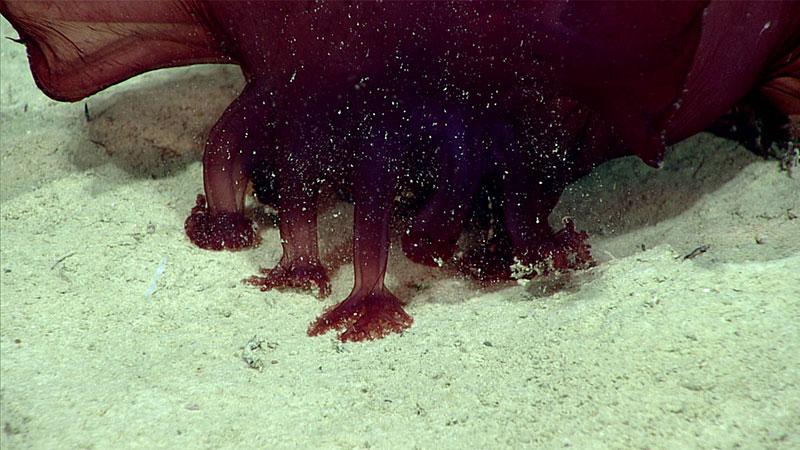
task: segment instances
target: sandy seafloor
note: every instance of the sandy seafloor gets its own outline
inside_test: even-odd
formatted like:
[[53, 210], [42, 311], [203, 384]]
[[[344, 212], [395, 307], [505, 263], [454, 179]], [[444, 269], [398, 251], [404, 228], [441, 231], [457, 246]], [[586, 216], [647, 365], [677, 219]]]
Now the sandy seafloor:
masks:
[[[374, 342], [342, 344], [332, 334], [309, 339], [306, 327], [324, 308], [348, 294], [353, 276], [347, 258], [352, 207], [340, 203], [324, 212], [320, 228], [324, 259], [332, 268], [333, 295], [323, 302], [306, 293], [259, 291], [238, 281], [277, 261], [281, 251], [275, 227], [262, 227], [263, 245], [254, 250], [222, 253], [199, 250], [184, 235], [183, 222], [202, 187], [200, 156], [203, 135], [242, 83], [237, 68], [207, 66], [153, 72], [73, 105], [51, 101], [33, 85], [22, 46], [3, 38], [1, 59], [2, 152], [0, 314], [0, 436], [2, 449], [241, 448], [800, 448], [800, 171], [781, 171], [777, 161], [762, 159], [730, 141], [702, 134], [671, 149], [662, 170], [650, 169], [633, 157], [606, 164], [567, 191], [552, 218], [571, 216], [590, 234], [597, 267], [574, 275], [521, 285], [481, 286], [445, 270], [425, 268], [408, 262], [395, 244], [389, 268], [388, 287], [410, 302], [406, 310], [416, 319], [409, 331]], [[145, 295], [164, 257], [168, 259], [153, 295]], [[689, 260], [682, 257], [704, 244], [709, 250]], [[3, 21], [2, 36], [15, 35]]]

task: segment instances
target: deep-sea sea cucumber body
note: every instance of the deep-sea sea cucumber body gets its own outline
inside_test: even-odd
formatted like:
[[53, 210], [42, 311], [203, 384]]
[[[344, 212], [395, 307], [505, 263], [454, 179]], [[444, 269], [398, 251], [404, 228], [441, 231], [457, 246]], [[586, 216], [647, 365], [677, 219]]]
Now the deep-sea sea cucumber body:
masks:
[[204, 194], [186, 220], [186, 233], [199, 246], [211, 249], [237, 249], [254, 245], [259, 238], [243, 207], [249, 184], [254, 185], [259, 199], [278, 210], [283, 255], [277, 267], [249, 280], [263, 288], [316, 286], [323, 295], [329, 292], [327, 273], [319, 260], [316, 220], [320, 188], [326, 184], [355, 203], [353, 262], [356, 282], [350, 295], [310, 325], [312, 336], [337, 328], [342, 340], [366, 340], [406, 329], [413, 321], [384, 283], [389, 245], [389, 226], [399, 193], [412, 197], [402, 241], [403, 250], [413, 261], [434, 266], [452, 258], [471, 211], [485, 211], [477, 226], [489, 227], [492, 237], [466, 252], [460, 267], [484, 280], [509, 277], [514, 262], [533, 268], [530, 275], [591, 265], [586, 233], [576, 231], [570, 220], [559, 233], [551, 229], [547, 220], [565, 186], [604, 161], [631, 153], [657, 167], [666, 147], [705, 128], [744, 96], [785, 114], [800, 114], [800, 3], [796, 2], [350, 2], [105, 2], [20, 2], [1, 0], [0, 12], [12, 23], [28, 49], [32, 70], [39, 86], [52, 98], [75, 101], [141, 72], [161, 67], [207, 62], [237, 63], [246, 75], [247, 85], [210, 132], [204, 153]]

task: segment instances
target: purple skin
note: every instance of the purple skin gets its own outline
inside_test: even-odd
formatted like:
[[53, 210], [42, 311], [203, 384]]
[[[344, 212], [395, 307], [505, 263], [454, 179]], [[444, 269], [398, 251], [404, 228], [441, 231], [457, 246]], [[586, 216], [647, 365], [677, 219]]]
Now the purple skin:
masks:
[[[337, 328], [343, 341], [372, 339], [407, 328], [413, 320], [384, 285], [393, 197], [401, 189], [426, 194], [403, 238], [403, 250], [412, 260], [431, 265], [450, 258], [481, 182], [500, 178], [495, 201], [502, 206], [498, 238], [470, 256], [465, 264], [492, 278], [507, 278], [512, 255], [532, 267], [548, 261], [555, 270], [584, 267], [591, 262], [585, 233], [576, 232], [570, 221], [556, 234], [546, 221], [565, 185], [611, 158], [633, 153], [657, 167], [667, 146], [702, 130], [750, 92], [787, 114], [800, 114], [800, 2], [592, 2], [500, 2], [342, 3], [258, 2], [242, 8], [240, 2], [113, 2], [113, 9], [98, 3], [0, 1], [0, 12], [12, 23], [27, 46], [36, 83], [54, 99], [75, 101], [148, 69], [204, 62], [240, 64], [248, 84], [210, 132], [203, 161], [205, 192], [185, 223], [188, 236], [201, 248], [238, 249], [258, 242], [251, 220], [244, 215], [244, 199], [251, 180], [278, 211], [284, 253], [278, 266], [249, 281], [266, 288], [317, 286], [323, 296], [329, 292], [327, 275], [319, 262], [316, 225], [318, 184], [324, 181], [352, 194], [355, 204], [353, 261], [357, 281], [350, 295], [310, 325], [311, 336]], [[92, 23], [84, 28], [74, 26], [81, 21]]]

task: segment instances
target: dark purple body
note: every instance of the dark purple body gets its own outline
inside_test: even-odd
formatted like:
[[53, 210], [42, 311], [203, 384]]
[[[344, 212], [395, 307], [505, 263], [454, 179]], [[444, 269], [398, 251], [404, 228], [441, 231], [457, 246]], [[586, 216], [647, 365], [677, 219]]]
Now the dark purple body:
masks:
[[328, 185], [351, 196], [355, 203], [354, 248], [355, 285], [349, 297], [311, 324], [312, 336], [339, 328], [341, 340], [365, 340], [404, 330], [413, 321], [384, 284], [393, 204], [400, 193], [411, 193], [416, 199], [402, 239], [403, 250], [413, 261], [433, 265], [452, 259], [468, 214], [483, 187], [491, 186], [496, 238], [471, 252], [462, 264], [482, 278], [504, 278], [515, 258], [539, 273], [591, 265], [585, 233], [576, 232], [570, 222], [558, 233], [548, 226], [548, 217], [566, 184], [611, 158], [635, 153], [650, 165], [659, 165], [666, 146], [701, 131], [747, 94], [756, 94], [785, 114], [800, 114], [800, 2], [497, 2], [385, 2], [381, 3], [229, 2], [4, 2], [0, 8], [28, 46], [32, 69], [40, 87], [55, 99], [77, 100], [148, 69], [202, 62], [228, 62], [242, 66], [247, 85], [210, 132], [204, 156], [205, 192], [185, 223], [188, 235], [199, 247], [230, 250], [252, 245], [258, 240], [251, 220], [244, 215], [245, 196], [252, 181], [261, 200], [278, 209], [284, 254], [278, 266], [249, 281], [266, 289], [279, 286], [318, 287], [323, 296], [329, 292], [327, 275], [318, 258], [316, 221], [319, 186]]

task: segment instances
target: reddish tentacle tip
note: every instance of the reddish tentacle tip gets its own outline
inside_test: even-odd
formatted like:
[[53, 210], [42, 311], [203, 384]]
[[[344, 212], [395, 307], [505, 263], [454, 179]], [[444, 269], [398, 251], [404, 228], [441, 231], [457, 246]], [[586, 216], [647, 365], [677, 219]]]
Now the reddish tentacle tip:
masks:
[[205, 195], [199, 194], [196, 202], [185, 222], [185, 231], [190, 240], [200, 248], [211, 250], [237, 250], [258, 245], [259, 241], [253, 221], [240, 212], [232, 213], [223, 212], [219, 213], [214, 213], [209, 210], [206, 204]]
[[559, 270], [576, 269], [576, 270], [587, 269], [596, 265], [591, 255], [591, 246], [586, 242], [589, 236], [586, 230], [576, 231], [574, 221], [570, 218], [564, 218], [562, 221], [564, 228], [556, 233], [554, 237], [554, 241], [561, 254], [564, 256], [563, 261], [555, 268]]
[[496, 237], [485, 244], [472, 249], [467, 255], [458, 261], [458, 267], [463, 273], [483, 282], [495, 282], [523, 278], [528, 279], [553, 273], [587, 269], [596, 265], [591, 255], [591, 246], [586, 242], [589, 236], [585, 231], [577, 231], [572, 218], [563, 219], [564, 228], [539, 242], [538, 247], [521, 254], [516, 254], [510, 241], [501, 237]]
[[413, 318], [404, 311], [399, 300], [385, 288], [382, 293], [376, 293], [362, 294], [358, 292], [352, 294], [345, 300], [339, 304], [330, 308], [320, 317], [309, 326], [308, 336], [317, 336], [332, 330], [343, 330], [337, 337], [343, 342], [355, 342], [379, 339], [391, 333], [401, 333], [413, 324]]
[[261, 268], [260, 271], [263, 276], [252, 276], [241, 281], [244, 283], [259, 287], [262, 292], [283, 287], [298, 288], [308, 291], [312, 291], [316, 289], [320, 298], [327, 297], [331, 292], [330, 282], [326, 272], [322, 265], [317, 263], [301, 266], [293, 266], [289, 268], [285, 268], [279, 265], [272, 269]]
[[530, 272], [521, 278], [531, 278], [537, 275], [546, 275], [559, 272], [567, 272], [571, 270], [581, 270], [590, 268], [596, 264], [591, 256], [590, 245], [586, 242], [588, 235], [585, 230], [576, 231], [573, 220], [565, 217], [562, 221], [564, 228], [554, 234], [549, 242], [544, 243], [536, 252], [524, 256], [520, 262], [523, 268], [527, 267]]

